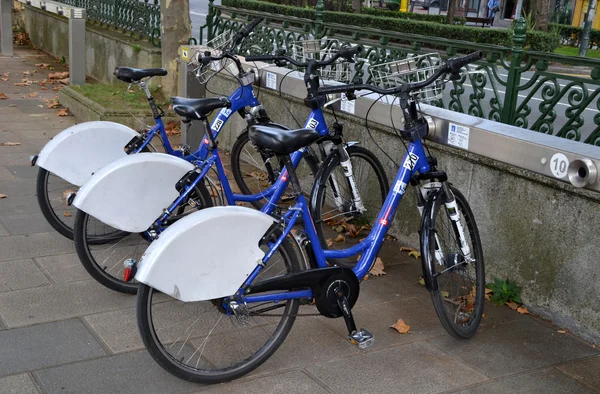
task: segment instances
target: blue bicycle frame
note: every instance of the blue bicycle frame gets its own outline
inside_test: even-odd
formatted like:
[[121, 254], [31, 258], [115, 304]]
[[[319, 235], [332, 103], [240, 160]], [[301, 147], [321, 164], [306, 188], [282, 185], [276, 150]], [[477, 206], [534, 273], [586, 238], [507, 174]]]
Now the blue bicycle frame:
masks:
[[236, 295], [243, 302], [249, 303], [287, 300], [312, 297], [312, 290], [304, 290], [275, 293], [263, 295], [244, 295], [243, 289], [249, 286], [258, 275], [281, 244], [291, 231], [300, 215], [303, 219], [306, 233], [310, 241], [319, 267], [323, 268], [327, 267], [326, 259], [334, 259], [345, 258], [362, 253], [358, 262], [352, 270], [360, 281], [369, 271], [383, 242], [391, 221], [402, 198], [413, 174], [417, 172], [422, 173], [430, 171], [430, 167], [426, 159], [426, 155], [421, 140], [410, 143], [406, 155], [393, 183], [393, 187], [387, 195], [374, 227], [366, 238], [354, 246], [347, 249], [337, 250], [324, 250], [321, 245], [311, 216], [306, 198], [302, 194], [297, 197], [297, 202], [284, 216], [286, 226], [282, 234], [273, 244], [269, 245], [269, 250], [262, 260], [265, 265], [258, 265], [244, 283]]

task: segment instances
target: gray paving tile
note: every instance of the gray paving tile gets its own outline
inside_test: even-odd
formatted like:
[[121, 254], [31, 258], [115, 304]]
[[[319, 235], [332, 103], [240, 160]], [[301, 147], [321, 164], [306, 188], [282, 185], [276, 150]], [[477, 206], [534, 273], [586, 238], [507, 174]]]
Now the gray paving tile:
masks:
[[[422, 298], [397, 301], [376, 305], [361, 303], [360, 297], [352, 311], [357, 326], [365, 328], [375, 336], [375, 343], [368, 351], [376, 350], [394, 345], [405, 344], [446, 334], [439, 321], [429, 298]], [[331, 319], [324, 317], [318, 317], [321, 321], [336, 331], [341, 338], [347, 339], [347, 330], [343, 318]], [[409, 333], [403, 335], [389, 327], [399, 319], [403, 319], [405, 323], [411, 326]]]
[[0, 237], [8, 236], [9, 234], [5, 227], [1, 224], [0, 225]]
[[482, 328], [474, 337], [466, 341], [458, 341], [449, 336], [442, 336], [429, 341], [441, 350], [458, 358], [466, 364], [491, 377], [498, 377], [514, 373], [522, 372], [596, 354], [599, 353], [591, 347], [567, 335], [559, 334], [554, 330], [532, 318], [522, 320], [491, 327]]
[[18, 135], [11, 131], [5, 130], [3, 130], [0, 134], [0, 142], [11, 142], [15, 143], [20, 142], [21, 138], [22, 137]]
[[5, 167], [0, 167], [0, 181], [14, 180], [15, 178], [15, 176]]
[[77, 363], [48, 369], [33, 373], [44, 390], [50, 393], [76, 394], [115, 393], [141, 394], [164, 393], [184, 393], [201, 389], [201, 385], [193, 384], [177, 378], [169, 374], [154, 362], [146, 351], [130, 353]]
[[19, 374], [5, 377], [0, 379], [0, 394], [39, 394], [37, 387], [28, 374]]
[[84, 269], [76, 253], [71, 253], [67, 254], [41, 257], [35, 259], [38, 264], [47, 275], [56, 283], [63, 283], [72, 282], [90, 279], [89, 273]]
[[554, 368], [544, 369], [527, 374], [521, 374], [501, 379], [488, 383], [484, 383], [468, 389], [459, 391], [456, 393], [465, 394], [491, 394], [495, 393], [502, 394], [506, 393], [517, 394], [529, 394], [533, 393], [556, 394], [564, 394], [562, 393], [576, 394], [597, 393], [596, 391], [567, 375]]
[[38, 287], [49, 284], [50, 283], [32, 260], [28, 259], [23, 260], [15, 260], [7, 262], [0, 262], [0, 292]]
[[46, 220], [41, 212], [36, 212], [34, 213], [30, 213], [2, 216], [0, 218], [4, 226], [11, 235], [20, 235], [42, 233], [46, 233], [54, 231], [53, 227]]
[[327, 393], [328, 391], [323, 388], [302, 371], [297, 370], [275, 375], [262, 377], [248, 381], [227, 383], [214, 386], [206, 390], [201, 391], [201, 393], [224, 394], [228, 393], [265, 394], [271, 393], [275, 394], [284, 393]]
[[105, 288], [93, 280], [82, 281], [2, 293], [0, 295], [0, 315], [8, 327], [15, 327], [45, 322], [54, 321], [80, 316], [135, 306], [135, 297], [115, 292]]
[[9, 330], [0, 331], [0, 348], [3, 352], [3, 361], [0, 365], [0, 376], [6, 376], [22, 372], [29, 371], [105, 355], [105, 351], [78, 319], [63, 321]]
[[14, 177], [18, 178], [29, 179], [33, 179], [37, 177], [38, 172], [39, 168], [34, 166], [28, 165], [21, 165], [17, 166], [8, 166], [7, 168]]
[[55, 232], [27, 235], [20, 235], [0, 237], [0, 261], [4, 261], [52, 255], [60, 254], [74, 251], [73, 241], [72, 241]]
[[113, 353], [121, 353], [130, 351], [143, 349], [144, 345], [140, 336], [137, 325], [136, 308], [128, 308], [86, 316], [85, 319], [90, 326], [94, 331], [107, 345]]
[[[21, 196], [18, 198], [10, 198], [0, 199], [0, 215], [6, 215], [41, 212], [40, 210], [36, 195], [32, 194], [27, 196]], [[0, 188], [2, 187], [0, 184]]]
[[589, 359], [575, 362], [559, 366], [557, 368], [562, 371], [591, 386], [600, 391], [600, 355]]
[[1, 186], [2, 190], [1, 193], [6, 195], [10, 198], [18, 198], [22, 196], [31, 195], [35, 195], [35, 183], [28, 179], [15, 179], [8, 181], [3, 181]]
[[487, 380], [485, 376], [430, 345], [425, 342], [417, 342], [376, 352], [362, 354], [354, 357], [311, 366], [307, 369], [336, 392], [345, 393], [430, 393], [456, 389], [471, 384]]
[[[21, 152], [15, 152], [8, 148], [19, 148], [17, 147], [0, 147], [0, 162], [0, 166], [29, 164], [29, 154]], [[33, 154], [39, 152], [30, 152]]]

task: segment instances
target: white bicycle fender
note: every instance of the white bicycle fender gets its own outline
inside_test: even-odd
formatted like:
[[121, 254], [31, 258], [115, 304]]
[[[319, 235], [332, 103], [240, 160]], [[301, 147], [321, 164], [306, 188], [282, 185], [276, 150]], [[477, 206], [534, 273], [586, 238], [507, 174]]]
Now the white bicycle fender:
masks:
[[80, 186], [95, 172], [109, 163], [127, 155], [124, 148], [134, 137], [140, 135], [136, 131], [126, 126], [117, 123], [104, 121], [91, 121], [72, 126], [64, 130], [49, 141], [39, 153], [36, 164], [75, 185]]
[[274, 222], [271, 216], [253, 209], [236, 206], [210, 208], [195, 212], [174, 223], [155, 240], [146, 251], [139, 262], [136, 280], [179, 300], [189, 302], [207, 300], [233, 295], [257, 266], [265, 254], [258, 246], [259, 241]]
[[171, 203], [175, 201], [179, 194], [175, 187], [176, 183], [188, 172], [196, 167], [192, 164], [180, 158], [160, 153], [141, 153], [133, 155], [128, 155], [105, 166], [89, 178], [78, 191], [72, 205], [105, 223], [120, 230], [136, 233], [146, 231]]

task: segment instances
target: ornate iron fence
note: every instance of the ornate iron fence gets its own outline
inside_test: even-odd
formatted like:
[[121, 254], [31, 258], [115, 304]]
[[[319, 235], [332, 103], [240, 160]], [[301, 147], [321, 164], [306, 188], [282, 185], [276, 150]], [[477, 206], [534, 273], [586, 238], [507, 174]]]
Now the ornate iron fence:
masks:
[[[367, 82], [371, 79], [368, 70], [370, 66], [438, 50], [444, 58], [476, 50], [483, 50], [486, 59], [476, 64], [477, 73], [465, 75], [459, 80], [446, 85], [443, 99], [432, 104], [459, 112], [505, 123], [560, 137], [600, 146], [600, 60], [575, 58], [566, 56], [525, 50], [523, 46], [526, 36], [525, 20], [517, 21], [512, 47], [477, 44], [440, 38], [328, 23], [323, 23], [322, 8], [317, 8], [316, 20], [297, 18], [213, 5], [213, 0], [209, 0], [209, 12], [206, 26], [208, 39], [230, 29], [237, 30], [251, 19], [261, 16], [266, 18], [246, 45], [258, 46], [265, 53], [270, 53], [280, 48], [288, 48], [291, 42], [299, 40], [326, 37], [349, 43], [360, 43], [366, 47], [366, 54], [355, 65], [355, 78]], [[574, 75], [563, 70], [571, 66], [585, 66], [589, 71], [584, 75]], [[556, 67], [558, 63], [562, 69]]]
[[61, 0], [63, 3], [78, 7], [85, 8], [87, 13], [87, 18], [102, 25], [113, 27], [124, 32], [128, 32], [140, 38], [148, 37], [155, 46], [160, 46], [160, 9], [159, 0]]

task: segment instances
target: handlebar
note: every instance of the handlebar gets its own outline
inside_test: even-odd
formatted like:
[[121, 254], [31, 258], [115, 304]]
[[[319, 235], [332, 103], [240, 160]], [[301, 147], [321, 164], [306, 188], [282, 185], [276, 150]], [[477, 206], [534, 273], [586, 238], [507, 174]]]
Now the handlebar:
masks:
[[[330, 65], [340, 58], [343, 58], [349, 60], [356, 55], [362, 53], [364, 49], [360, 44], [354, 47], [343, 47], [336, 53], [328, 59], [323, 61], [314, 61], [314, 65], [317, 67], [324, 67]], [[245, 57], [246, 61], [280, 62], [286, 62], [301, 68], [306, 68], [309, 66], [309, 62], [300, 62], [285, 55], [285, 50], [281, 54], [271, 55], [265, 55], [247, 56]]]
[[352, 84], [319, 88], [317, 93], [321, 94], [350, 93], [359, 90], [369, 90], [376, 93], [386, 95], [390, 95], [402, 93], [407, 93], [411, 91], [417, 90], [429, 85], [444, 74], [458, 74], [461, 68], [469, 64], [477, 61], [483, 58], [483, 53], [479, 51], [464, 56], [450, 59], [442, 66], [430, 77], [426, 80], [422, 82], [410, 83], [406, 83], [396, 87], [387, 89], [367, 84]]
[[246, 26], [243, 31], [240, 31], [232, 41], [232, 45], [231, 47], [233, 48], [239, 45], [243, 39], [247, 37], [254, 29], [257, 25], [261, 23], [265, 18], [264, 17], [261, 17], [254, 19], [250, 24], [246, 25]]

